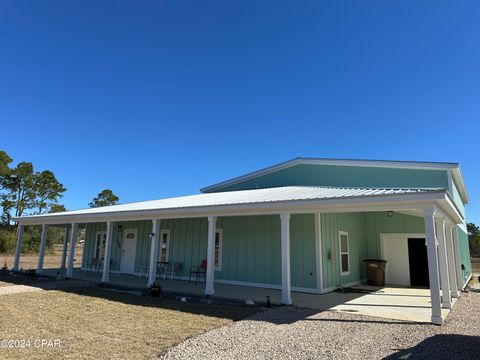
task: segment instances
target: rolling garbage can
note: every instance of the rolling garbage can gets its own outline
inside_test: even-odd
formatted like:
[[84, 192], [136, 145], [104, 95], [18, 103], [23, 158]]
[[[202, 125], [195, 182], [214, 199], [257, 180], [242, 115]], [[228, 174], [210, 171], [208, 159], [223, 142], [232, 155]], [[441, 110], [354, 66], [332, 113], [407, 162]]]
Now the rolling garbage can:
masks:
[[366, 265], [367, 275], [367, 284], [374, 286], [385, 286], [385, 272], [386, 260], [378, 259], [366, 259], [362, 261], [364, 261]]

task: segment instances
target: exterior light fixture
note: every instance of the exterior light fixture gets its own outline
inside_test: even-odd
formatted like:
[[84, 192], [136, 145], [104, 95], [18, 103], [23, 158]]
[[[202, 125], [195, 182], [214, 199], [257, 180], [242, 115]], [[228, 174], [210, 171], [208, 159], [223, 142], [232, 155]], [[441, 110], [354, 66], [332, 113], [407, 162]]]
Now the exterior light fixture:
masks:
[[391, 217], [393, 216], [393, 211], [388, 211], [388, 216]]

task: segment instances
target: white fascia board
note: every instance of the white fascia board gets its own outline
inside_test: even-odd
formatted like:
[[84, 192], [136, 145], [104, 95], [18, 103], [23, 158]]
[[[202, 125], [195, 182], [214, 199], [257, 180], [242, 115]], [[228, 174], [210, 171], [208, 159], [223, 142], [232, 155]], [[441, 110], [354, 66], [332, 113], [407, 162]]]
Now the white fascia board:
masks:
[[464, 203], [464, 204], [468, 204], [469, 200], [468, 194], [460, 166], [456, 168], [451, 170], [452, 177], [455, 184], [461, 196]]
[[383, 211], [402, 209], [406, 210], [422, 208], [446, 200], [446, 190], [440, 190], [423, 193], [411, 193], [392, 195], [380, 195], [351, 198], [285, 201], [231, 205], [221, 205], [198, 207], [126, 211], [106, 213], [80, 214], [69, 214], [14, 218], [14, 220], [23, 225], [87, 223], [113, 221], [127, 221], [176, 218], [189, 218], [213, 216], [232, 216], [277, 214], [281, 212], [300, 213], [310, 213], [321, 212], [325, 213], [340, 212]]
[[453, 163], [420, 162], [408, 161], [369, 160], [337, 159], [311, 158], [302, 158], [300, 157], [284, 162], [256, 171], [199, 189], [203, 193], [208, 192], [241, 182], [288, 168], [300, 164], [324, 165], [343, 166], [370, 167], [407, 169], [426, 170], [448, 170], [459, 169], [459, 163]]

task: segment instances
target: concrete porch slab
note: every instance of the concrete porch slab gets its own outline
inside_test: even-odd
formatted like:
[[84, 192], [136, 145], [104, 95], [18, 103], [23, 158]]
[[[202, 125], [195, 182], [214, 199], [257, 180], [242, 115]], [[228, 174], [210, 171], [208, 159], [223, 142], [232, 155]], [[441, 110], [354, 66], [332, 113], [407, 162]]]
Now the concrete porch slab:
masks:
[[[425, 289], [402, 287], [373, 287], [365, 285], [352, 287], [345, 292], [333, 292], [325, 294], [315, 294], [296, 292], [292, 292], [293, 305], [299, 307], [322, 311], [335, 311], [396, 320], [431, 323], [430, 289]], [[215, 283], [215, 297], [240, 300], [252, 300], [258, 303], [265, 303], [268, 296], [272, 304], [281, 304], [281, 290]], [[205, 284], [178, 280], [161, 280], [156, 280], [165, 291], [188, 295], [203, 296]], [[117, 274], [110, 274], [110, 284], [138, 288], [146, 288], [147, 281], [146, 277]], [[74, 274], [74, 278], [90, 281], [99, 282], [101, 277], [100, 273], [76, 270]], [[449, 309], [442, 309], [442, 315], [444, 319], [449, 314]]]

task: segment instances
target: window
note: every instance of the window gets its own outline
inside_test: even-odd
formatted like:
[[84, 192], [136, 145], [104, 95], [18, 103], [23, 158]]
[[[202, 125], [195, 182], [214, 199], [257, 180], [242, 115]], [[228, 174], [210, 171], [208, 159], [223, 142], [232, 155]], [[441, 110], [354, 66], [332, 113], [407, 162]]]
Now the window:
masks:
[[349, 249], [348, 232], [343, 231], [339, 231], [339, 239], [340, 259], [341, 275], [348, 275], [349, 273], [350, 268], [349, 259]]
[[160, 238], [159, 259], [160, 262], [168, 262], [169, 249], [170, 241], [170, 230], [166, 229], [161, 231]]
[[223, 233], [223, 229], [217, 229], [216, 232], [215, 236], [214, 257], [214, 267], [215, 271], [221, 271], [222, 269], [222, 253]]
[[93, 258], [98, 259], [103, 259], [104, 255], [104, 251], [106, 242], [106, 232], [104, 231], [97, 231], [95, 237], [95, 243], [94, 254]]

